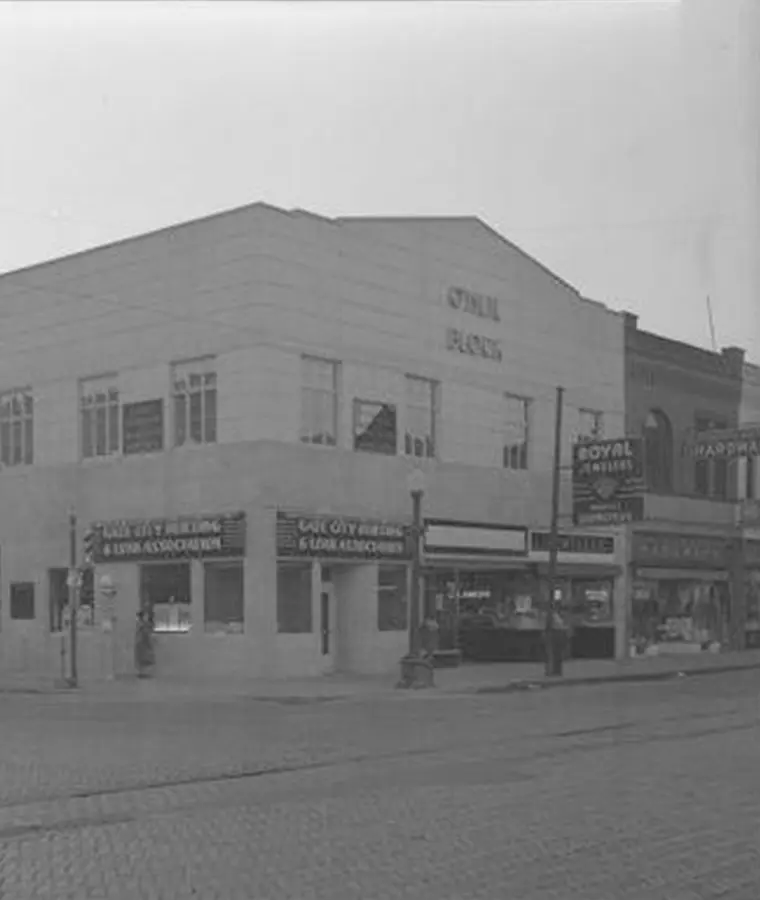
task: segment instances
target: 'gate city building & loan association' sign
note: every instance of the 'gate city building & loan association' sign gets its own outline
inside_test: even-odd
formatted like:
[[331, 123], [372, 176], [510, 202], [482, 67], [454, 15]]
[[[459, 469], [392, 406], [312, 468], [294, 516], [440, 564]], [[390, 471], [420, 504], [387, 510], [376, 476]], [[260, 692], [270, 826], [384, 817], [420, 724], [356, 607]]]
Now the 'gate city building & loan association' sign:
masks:
[[622, 438], [611, 440], [591, 440], [573, 445], [573, 517], [575, 525], [616, 524], [641, 520], [643, 516], [644, 490], [643, 441], [639, 438]]
[[[449, 327], [446, 332], [446, 349], [469, 355], [500, 362], [503, 358], [501, 343], [498, 339], [464, 331], [456, 327]], [[450, 308], [498, 323], [500, 323], [498, 298], [469, 291], [460, 287], [450, 287], [447, 292], [447, 303]]]
[[330, 515], [301, 515], [277, 512], [277, 552], [279, 556], [294, 556], [318, 558], [369, 559], [391, 559], [402, 560], [410, 557], [410, 547], [407, 537], [407, 528], [403, 524]]
[[245, 555], [246, 531], [245, 513], [191, 517], [179, 517], [172, 519], [121, 520], [93, 523], [92, 529], [94, 536], [93, 558], [95, 563], [149, 560], [169, 560], [195, 558], [238, 557]]

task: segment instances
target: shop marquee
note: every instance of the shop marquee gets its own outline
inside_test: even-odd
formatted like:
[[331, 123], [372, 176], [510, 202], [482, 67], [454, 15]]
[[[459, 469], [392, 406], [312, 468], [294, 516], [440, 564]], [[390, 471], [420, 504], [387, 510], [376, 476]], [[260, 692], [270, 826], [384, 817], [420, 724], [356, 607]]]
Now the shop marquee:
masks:
[[245, 555], [246, 531], [246, 513], [239, 513], [166, 519], [116, 520], [93, 523], [94, 547], [93, 557], [96, 563], [201, 558], [237, 557]]
[[278, 511], [277, 518], [277, 556], [343, 559], [386, 560], [405, 560], [411, 557], [410, 546], [407, 539], [407, 529], [404, 524], [390, 522], [329, 515], [302, 515]]
[[760, 425], [751, 425], [728, 430], [708, 432], [697, 436], [690, 448], [692, 455], [698, 459], [728, 459], [760, 457]]

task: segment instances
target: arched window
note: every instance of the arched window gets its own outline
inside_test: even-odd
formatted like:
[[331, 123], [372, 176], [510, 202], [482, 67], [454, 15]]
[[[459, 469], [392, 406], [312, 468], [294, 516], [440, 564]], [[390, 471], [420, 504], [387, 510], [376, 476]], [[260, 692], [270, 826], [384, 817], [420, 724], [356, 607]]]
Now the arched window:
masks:
[[662, 410], [651, 410], [648, 414], [644, 426], [647, 484], [650, 490], [657, 492], [670, 492], [673, 487], [673, 438], [671, 422]]

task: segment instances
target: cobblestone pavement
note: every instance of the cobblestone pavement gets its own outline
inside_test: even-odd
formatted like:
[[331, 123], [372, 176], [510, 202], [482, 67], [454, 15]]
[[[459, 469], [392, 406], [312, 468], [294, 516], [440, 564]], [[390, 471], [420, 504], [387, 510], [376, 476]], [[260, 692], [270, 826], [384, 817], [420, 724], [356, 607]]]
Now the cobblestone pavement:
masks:
[[[466, 900], [508, 898], [516, 900], [756, 900], [760, 895], [760, 745], [758, 741], [758, 676], [739, 673], [702, 679], [480, 698], [441, 698], [293, 707], [244, 701], [210, 704], [83, 704], [56, 697], [0, 699], [0, 900], [35, 898], [127, 900], [243, 900]], [[285, 766], [292, 770], [256, 776], [250, 773]]]

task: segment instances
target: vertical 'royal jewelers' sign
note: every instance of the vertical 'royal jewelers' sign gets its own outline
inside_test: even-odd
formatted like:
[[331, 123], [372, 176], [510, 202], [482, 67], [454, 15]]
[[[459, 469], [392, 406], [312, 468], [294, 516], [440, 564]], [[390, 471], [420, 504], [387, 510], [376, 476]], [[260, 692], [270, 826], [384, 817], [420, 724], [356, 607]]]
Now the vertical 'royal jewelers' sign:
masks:
[[[501, 340], [449, 326], [446, 333], [446, 345], [448, 350], [498, 362], [502, 360]], [[469, 291], [460, 287], [450, 287], [447, 292], [447, 304], [452, 309], [495, 322], [500, 323], [498, 298]]]
[[641, 520], [643, 516], [644, 493], [643, 464], [643, 441], [639, 438], [620, 438], [622, 439], [584, 441], [573, 446], [572, 482], [573, 486], [573, 517], [575, 525], [616, 524]]

